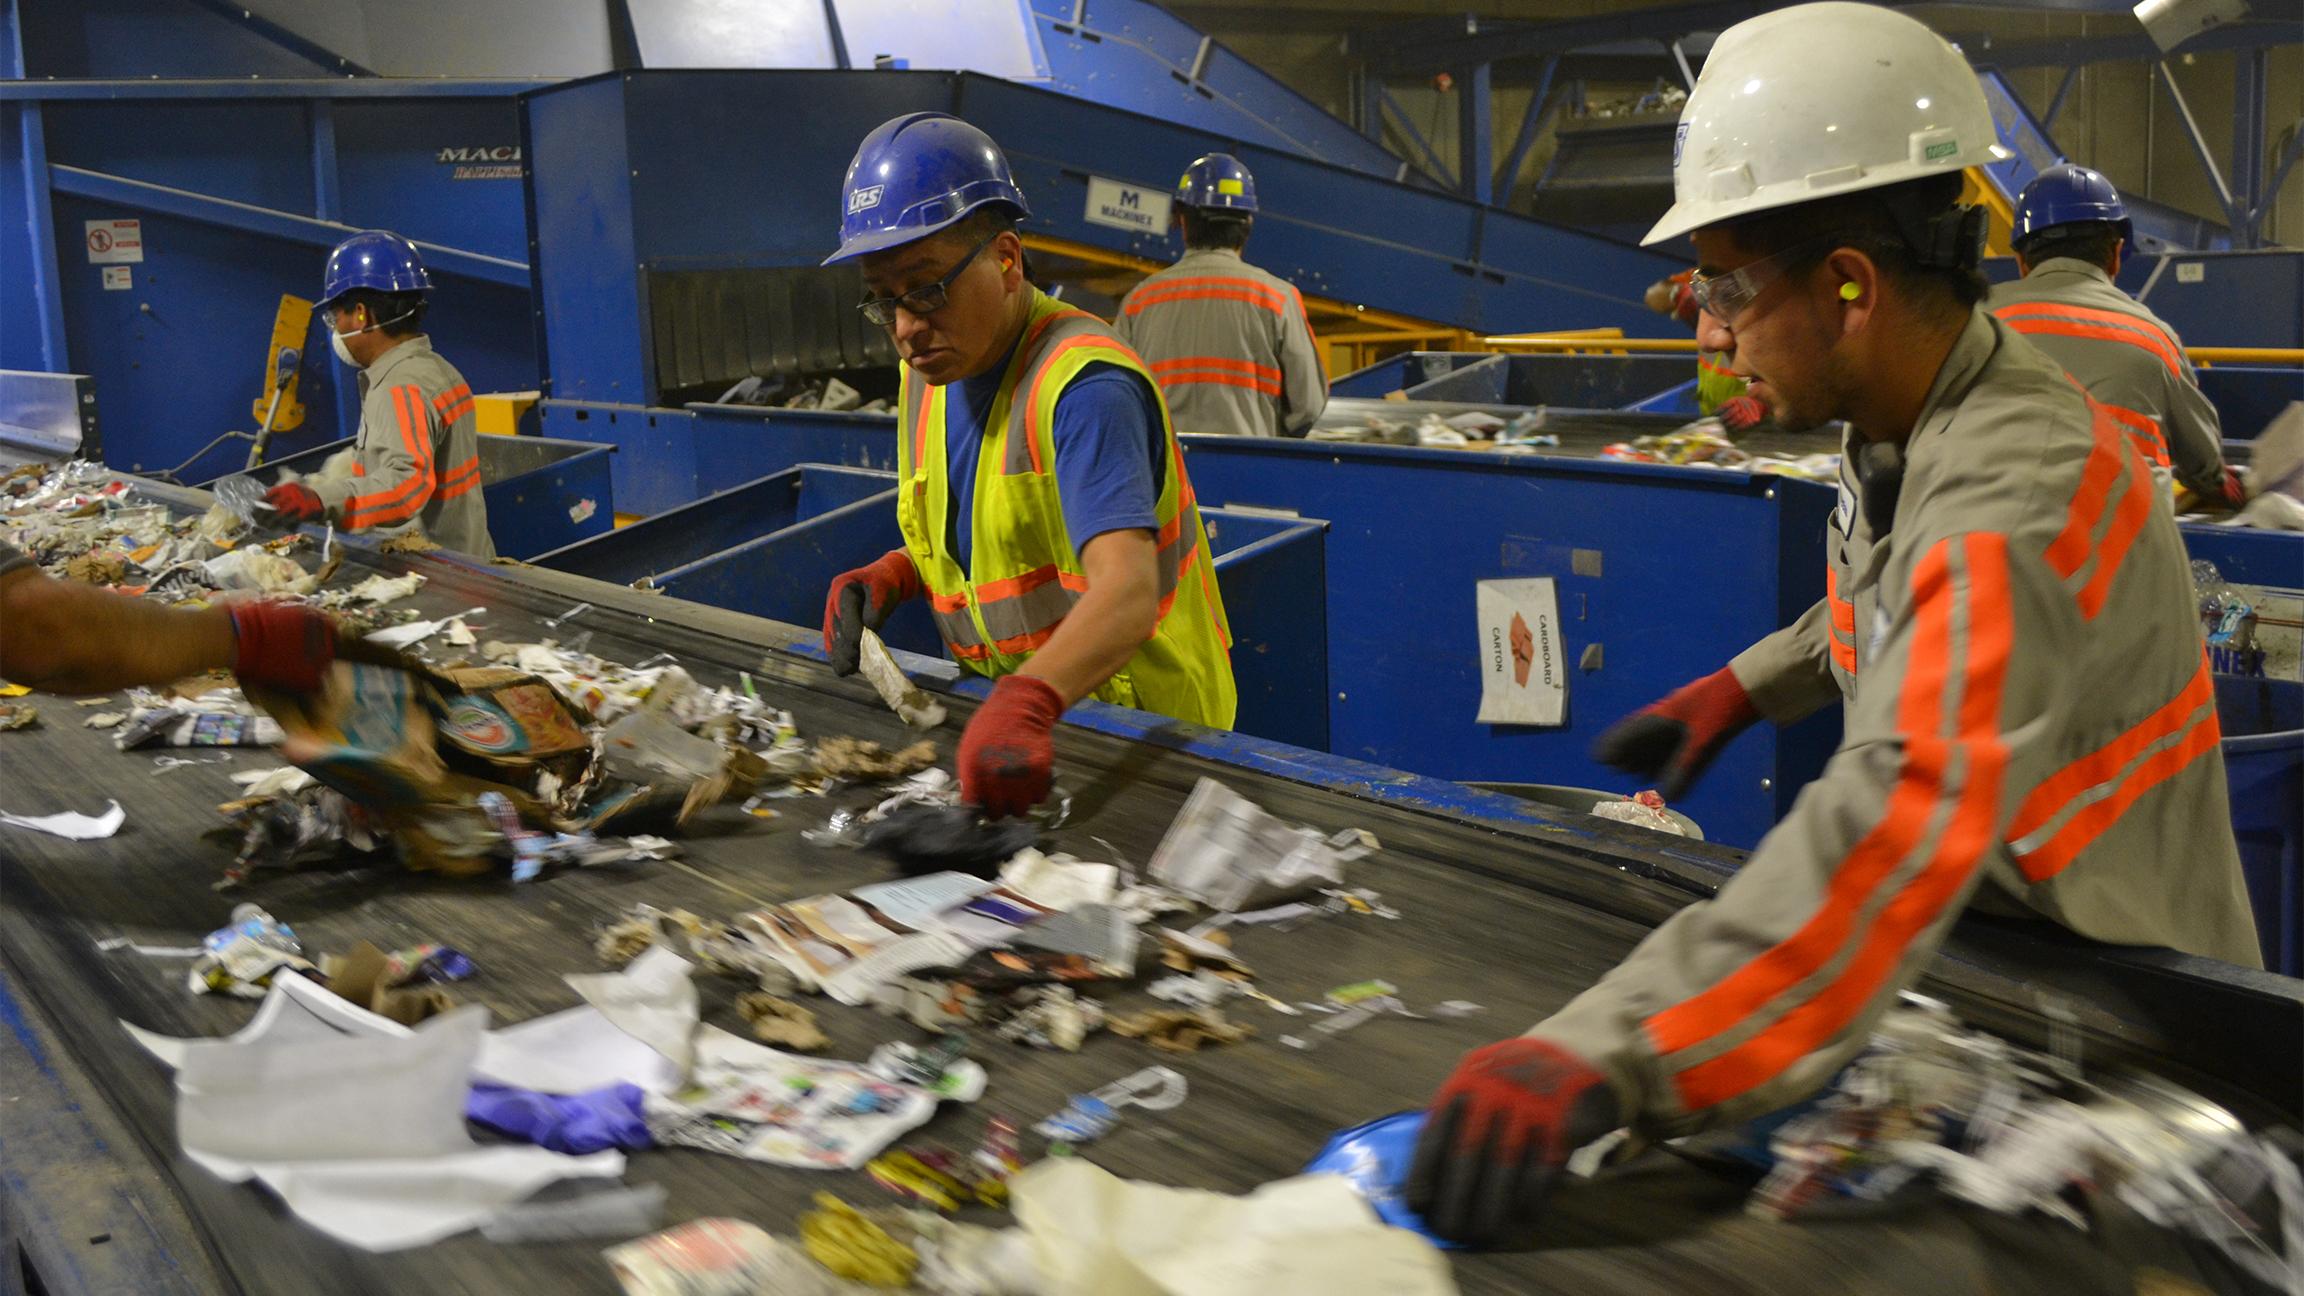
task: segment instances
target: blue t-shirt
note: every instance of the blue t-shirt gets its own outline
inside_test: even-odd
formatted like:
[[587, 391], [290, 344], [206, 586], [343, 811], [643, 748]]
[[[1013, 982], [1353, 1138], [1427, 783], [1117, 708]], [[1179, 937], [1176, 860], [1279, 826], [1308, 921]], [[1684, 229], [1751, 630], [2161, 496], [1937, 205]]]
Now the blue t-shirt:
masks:
[[[1106, 532], [1129, 529], [1158, 530], [1156, 508], [1166, 466], [1155, 395], [1141, 377], [1123, 367], [1093, 362], [1058, 396], [1054, 417], [1055, 470], [1066, 527], [1076, 550]], [[947, 394], [947, 468], [953, 491], [952, 550], [964, 568], [972, 559], [973, 498], [984, 418], [997, 396], [1007, 359], [980, 375], [953, 383]]]

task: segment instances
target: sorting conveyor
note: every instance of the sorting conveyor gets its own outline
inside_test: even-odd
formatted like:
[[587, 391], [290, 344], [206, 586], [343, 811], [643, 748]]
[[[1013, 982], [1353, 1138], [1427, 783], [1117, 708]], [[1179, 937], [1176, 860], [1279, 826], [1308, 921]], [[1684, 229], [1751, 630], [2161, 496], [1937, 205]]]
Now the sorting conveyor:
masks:
[[[470, 1236], [390, 1256], [351, 1252], [289, 1218], [259, 1190], [216, 1181], [177, 1153], [171, 1079], [113, 1024], [118, 1018], [169, 1034], [224, 1034], [246, 1021], [248, 1003], [186, 994], [181, 963], [95, 948], [113, 935], [161, 947], [194, 944], [241, 898], [261, 902], [318, 951], [436, 939], [469, 951], [482, 973], [457, 991], [508, 1023], [576, 1004], [560, 975], [593, 968], [592, 929], [638, 901], [716, 916], [887, 877], [879, 858], [803, 844], [800, 832], [873, 793], [784, 802], [770, 823], [722, 806], [691, 828], [680, 861], [562, 874], [525, 886], [332, 865], [259, 875], [241, 896], [212, 891], [226, 853], [200, 838], [234, 790], [227, 773], [277, 763], [269, 752], [159, 774], [149, 753], [123, 753], [65, 709], [47, 728], [0, 735], [7, 810], [37, 814], [123, 802], [129, 821], [117, 838], [82, 844], [17, 832], [0, 839], [0, 1012], [17, 1041], [0, 1055], [0, 1190], [13, 1237], [47, 1293], [350, 1293], [613, 1292], [594, 1243], [500, 1247]], [[1249, 1006], [1258, 1040], [1169, 1062], [1191, 1077], [1192, 1097], [1175, 1112], [1133, 1115], [1087, 1154], [1122, 1176], [1236, 1191], [1294, 1172], [1334, 1128], [1422, 1102], [1458, 1052], [1536, 1021], [1616, 963], [1657, 921], [1725, 879], [1739, 855], [1314, 753], [1085, 704], [1058, 734], [1059, 782], [1074, 798], [1056, 847], [1142, 866], [1194, 782], [1217, 776], [1278, 815], [1322, 829], [1368, 827], [1385, 849], [1353, 874], [1402, 912], [1397, 922], [1356, 916], [1239, 935], [1238, 952], [1284, 1001], [1370, 976], [1393, 980], [1411, 1005], [1468, 998], [1486, 1011], [1460, 1021], [1378, 1020], [1308, 1053], [1276, 1046], [1288, 1020]], [[1457, 1258], [1464, 1291], [1947, 1291], [2016, 1273], [2053, 1275], [2055, 1290], [2133, 1291], [2137, 1265], [2213, 1281], [2184, 1247], [2131, 1221], [2095, 1235], [1933, 1202], [1829, 1226], [1770, 1224], [1742, 1214], [1743, 1187], [1658, 1154], [1559, 1196], [1529, 1252]], [[2090, 1059], [2141, 1062], [2193, 1085], [2253, 1121], [2297, 1121], [2304, 1092], [2304, 984], [2162, 953], [2089, 950], [2040, 928], [1965, 922], [1926, 984], [1978, 1024], [2044, 1044], [2043, 1003], [2073, 1012]], [[485, 606], [483, 639], [532, 640], [577, 601], [594, 607], [557, 634], [589, 633], [589, 651], [628, 662], [667, 651], [709, 686], [745, 670], [806, 735], [896, 740], [903, 731], [860, 681], [834, 679], [809, 647], [815, 632], [556, 572], [355, 550], [343, 579], [414, 568], [431, 579], [411, 605], [428, 616]], [[815, 1190], [878, 1200], [862, 1176], [784, 1170], [693, 1150], [636, 1154], [626, 1179], [667, 1186], [672, 1220], [731, 1214], [785, 1232]], [[989, 1110], [1031, 1123], [1081, 1092], [1155, 1060], [1139, 1043], [1099, 1035], [1077, 1056], [981, 1044], [992, 1087], [980, 1105], [943, 1111], [921, 1137], [967, 1144]], [[914, 1033], [893, 1018], [817, 1004], [835, 1056], [860, 1057], [876, 1042]], [[954, 713], [935, 738], [947, 756], [982, 689], [936, 681]], [[733, 981], [702, 980], [706, 1020], [737, 1029]]]

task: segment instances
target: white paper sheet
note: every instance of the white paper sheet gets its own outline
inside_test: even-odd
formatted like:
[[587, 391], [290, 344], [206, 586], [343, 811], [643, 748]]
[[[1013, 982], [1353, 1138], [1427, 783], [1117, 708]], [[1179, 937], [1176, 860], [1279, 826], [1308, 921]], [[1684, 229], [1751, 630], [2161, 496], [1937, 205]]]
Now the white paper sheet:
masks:
[[848, 893], [853, 899], [870, 905], [895, 922], [915, 929], [932, 926], [937, 915], [996, 888], [993, 882], [960, 872], [941, 872], [913, 878], [893, 880], [859, 886]]
[[555, 1094], [580, 1094], [621, 1083], [631, 1083], [650, 1093], [667, 1093], [679, 1085], [681, 1077], [670, 1059], [620, 1029], [597, 1009], [586, 1005], [490, 1032], [483, 1040], [474, 1073], [500, 1084]]
[[1014, 1213], [1030, 1237], [1046, 1292], [1072, 1296], [1439, 1296], [1456, 1292], [1449, 1264], [1432, 1243], [1413, 1233], [1383, 1225], [1343, 1178], [1331, 1175], [1301, 1176], [1267, 1185], [1244, 1197], [1130, 1182], [1076, 1157], [1046, 1159], [1020, 1173], [1010, 1184]]
[[44, 816], [23, 816], [0, 812], [0, 825], [29, 829], [72, 840], [93, 840], [112, 837], [124, 823], [125, 815], [118, 801], [111, 801], [106, 812], [95, 817], [70, 812]]
[[1477, 582], [1476, 588], [1482, 691], [1477, 723], [1555, 726], [1565, 723], [1568, 669], [1567, 650], [1562, 640], [1554, 579], [1548, 577]]
[[409, 1030], [349, 1006], [341, 1013], [325, 1004], [336, 997], [314, 987], [273, 993], [247, 1029], [226, 1039], [181, 1041], [129, 1029], [163, 1060], [176, 1059], [179, 1139], [188, 1158], [231, 1182], [261, 1181], [304, 1221], [345, 1243], [374, 1251], [424, 1245], [475, 1226], [562, 1177], [620, 1175], [625, 1158], [614, 1151], [579, 1158], [526, 1146], [482, 1147], [471, 1140], [464, 1121], [464, 1104], [488, 1019], [485, 1008], [462, 1008]]
[[1114, 865], [1053, 858], [1029, 847], [1003, 865], [1000, 875], [1001, 884], [1037, 904], [1056, 910], [1069, 910], [1088, 904], [1111, 904], [1118, 891], [1119, 871]]
[[569, 974], [563, 979], [615, 1027], [659, 1053], [671, 1063], [681, 1077], [688, 1075], [694, 1059], [694, 1038], [701, 1013], [698, 993], [691, 978], [692, 965], [660, 944], [648, 949], [619, 973]]

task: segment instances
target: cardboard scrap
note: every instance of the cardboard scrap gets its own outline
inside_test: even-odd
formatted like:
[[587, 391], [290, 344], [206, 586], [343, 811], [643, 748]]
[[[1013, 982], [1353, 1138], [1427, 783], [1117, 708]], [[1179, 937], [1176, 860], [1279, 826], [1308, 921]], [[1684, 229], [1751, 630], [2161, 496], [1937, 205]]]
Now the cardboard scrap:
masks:
[[1141, 1038], [1156, 1049], [1178, 1053], [1196, 1053], [1203, 1044], [1231, 1044], [1254, 1035], [1253, 1027], [1230, 1023], [1216, 1008], [1193, 1009], [1157, 1010], [1113, 1018], [1109, 1023], [1109, 1030], [1122, 1037]]
[[788, 999], [755, 991], [739, 994], [735, 1004], [738, 1012], [752, 1026], [755, 1037], [768, 1044], [801, 1052], [813, 1052], [829, 1046], [830, 1040], [819, 1028], [813, 1011]]
[[815, 753], [817, 772], [824, 777], [856, 781], [882, 781], [905, 777], [930, 767], [937, 760], [935, 743], [924, 740], [893, 752], [888, 751], [876, 742], [846, 737], [831, 737], [818, 742]]
[[448, 1012], [456, 1006], [453, 997], [437, 984], [395, 984], [388, 974], [391, 970], [391, 957], [370, 942], [362, 942], [345, 955], [322, 955], [319, 966], [331, 990], [350, 1003], [407, 1027]]
[[20, 730], [36, 726], [39, 720], [39, 713], [36, 707], [19, 703], [0, 703], [0, 731]]

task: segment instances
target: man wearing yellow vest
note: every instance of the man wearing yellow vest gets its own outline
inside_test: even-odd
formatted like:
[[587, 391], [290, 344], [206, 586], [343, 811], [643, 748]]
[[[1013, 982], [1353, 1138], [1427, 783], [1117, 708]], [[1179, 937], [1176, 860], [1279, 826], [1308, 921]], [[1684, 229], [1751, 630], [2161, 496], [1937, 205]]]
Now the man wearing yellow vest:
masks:
[[837, 673], [854, 671], [862, 628], [878, 628], [901, 601], [924, 594], [949, 652], [961, 665], [998, 681], [964, 733], [957, 758], [963, 799], [993, 817], [1024, 813], [1047, 796], [1053, 774], [1052, 729], [1066, 707], [1086, 696], [1216, 728], [1230, 728], [1236, 705], [1228, 628], [1189, 478], [1159, 390], [1140, 359], [1102, 321], [1044, 295], [1026, 280], [1017, 222], [1029, 212], [1001, 151], [985, 133], [947, 114], [920, 112], [893, 118], [865, 137], [845, 178], [840, 247], [825, 263], [858, 262], [867, 282], [864, 316], [889, 330], [903, 363], [898, 446], [900, 548], [833, 581], [825, 609], [825, 647]]

